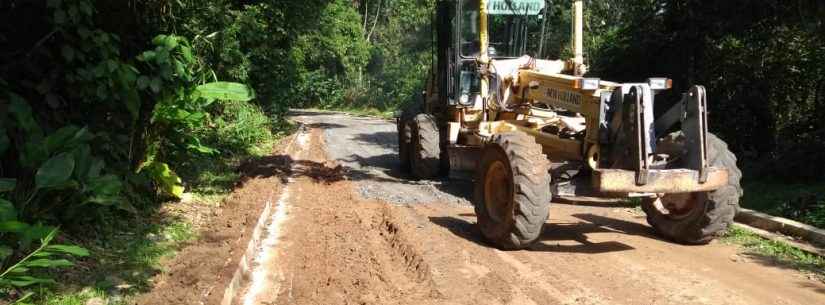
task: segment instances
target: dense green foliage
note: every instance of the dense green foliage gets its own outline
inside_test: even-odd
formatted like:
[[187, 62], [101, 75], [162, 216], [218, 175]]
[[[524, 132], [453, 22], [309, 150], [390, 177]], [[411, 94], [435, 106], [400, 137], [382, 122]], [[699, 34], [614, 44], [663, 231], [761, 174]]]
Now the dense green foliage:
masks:
[[751, 165], [764, 173], [791, 179], [821, 178], [825, 161], [818, 152], [825, 148], [825, 126], [822, 119], [825, 106], [825, 23], [822, 18], [825, 7], [821, 1], [724, 1], [718, 2], [659, 0], [634, 1], [591, 1], [588, 22], [591, 31], [589, 37], [591, 62], [597, 74], [622, 81], [636, 81], [652, 75], [666, 75], [674, 79], [677, 93], [691, 85], [700, 83], [708, 88], [712, 131], [719, 133], [739, 156], [755, 161]]
[[[59, 226], [72, 235], [91, 236], [104, 232], [112, 224], [157, 208], [162, 198], [180, 198], [187, 186], [193, 186], [195, 178], [183, 181], [175, 172], [193, 173], [189, 178], [199, 176], [199, 165], [189, 160], [215, 161], [240, 154], [269, 139], [273, 120], [251, 101], [254, 95], [243, 77], [229, 77], [240, 67], [223, 65], [212, 57], [202, 37], [170, 28], [194, 23], [196, 18], [180, 20], [166, 10], [154, 11], [156, 2], [140, 4], [146, 7], [82, 0], [5, 1], [0, 6], [4, 22], [0, 29], [0, 136], [0, 265], [0, 297], [20, 298], [26, 287], [53, 283], [48, 269], [72, 266], [72, 262], [60, 257], [85, 256], [89, 253], [80, 247], [51, 244]], [[239, 83], [218, 82], [218, 75]], [[105, 15], [99, 12], [112, 10], [117, 14]]]

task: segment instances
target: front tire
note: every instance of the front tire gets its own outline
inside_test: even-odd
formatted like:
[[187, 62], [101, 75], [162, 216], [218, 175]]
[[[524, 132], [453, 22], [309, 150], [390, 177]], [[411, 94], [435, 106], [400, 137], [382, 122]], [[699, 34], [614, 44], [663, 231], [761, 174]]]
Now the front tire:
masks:
[[492, 140], [483, 149], [477, 172], [474, 200], [475, 211], [478, 219], [478, 225], [484, 237], [498, 247], [505, 250], [523, 249], [537, 240], [548, 215], [549, 203], [552, 197], [550, 191], [550, 177], [549, 173], [550, 163], [542, 151], [542, 147], [529, 135], [519, 132], [511, 132], [492, 136]]
[[[730, 225], [739, 209], [739, 200], [743, 193], [740, 183], [742, 174], [736, 164], [737, 158], [728, 148], [726, 143], [714, 135], [707, 134], [709, 166], [726, 168], [729, 173], [729, 180], [728, 184], [719, 189], [709, 192], [682, 194], [667, 194], [661, 198], [647, 198], [642, 201], [642, 207], [647, 215], [647, 221], [660, 235], [677, 242], [687, 244], [706, 244], [724, 233]], [[684, 140], [680, 132], [676, 132], [661, 140], [663, 147], [680, 147]]]

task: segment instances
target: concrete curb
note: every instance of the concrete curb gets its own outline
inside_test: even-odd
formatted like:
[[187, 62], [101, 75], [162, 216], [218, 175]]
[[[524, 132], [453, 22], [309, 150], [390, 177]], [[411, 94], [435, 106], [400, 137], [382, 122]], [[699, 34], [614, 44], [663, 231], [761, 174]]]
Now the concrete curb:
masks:
[[[748, 209], [741, 208], [734, 221], [744, 225], [762, 230], [762, 232], [754, 232], [761, 237], [763, 232], [771, 232], [780, 233], [784, 235], [802, 239], [811, 245], [806, 245], [794, 242], [795, 244], [799, 244], [798, 248], [818, 255], [825, 256], [825, 230], [821, 229], [795, 221], [762, 213]], [[782, 241], [788, 242], [786, 239]]]
[[252, 235], [246, 250], [240, 260], [231, 280], [225, 290], [221, 305], [231, 305], [236, 298], [238, 292], [246, 283], [251, 276], [256, 252], [260, 246], [262, 233], [271, 215], [272, 201], [270, 197], [265, 204], [265, 207], [260, 216], [252, 232]]
[[[254, 228], [246, 250], [241, 258], [233, 275], [224, 292], [223, 298], [220, 305], [232, 305], [237, 298], [238, 294], [247, 284], [252, 275], [254, 263], [257, 251], [261, 245], [264, 228], [268, 223], [272, 215], [272, 201], [273, 197], [271, 194], [265, 203], [265, 206]], [[292, 147], [296, 139], [298, 134], [302, 132], [301, 125], [296, 132], [291, 135], [288, 143], [284, 150], [285, 153], [291, 153]], [[282, 192], [286, 189], [286, 183], [284, 185]]]

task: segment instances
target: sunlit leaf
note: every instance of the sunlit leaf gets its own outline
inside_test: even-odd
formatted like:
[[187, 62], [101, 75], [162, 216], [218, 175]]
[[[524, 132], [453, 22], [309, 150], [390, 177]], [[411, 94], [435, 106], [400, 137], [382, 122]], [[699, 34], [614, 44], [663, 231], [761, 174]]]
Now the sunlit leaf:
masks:
[[25, 266], [30, 268], [34, 267], [45, 268], [51, 268], [70, 267], [75, 265], [73, 263], [65, 259], [52, 259], [43, 258], [39, 259], [36, 259], [25, 262]]
[[80, 257], [85, 257], [90, 254], [88, 250], [82, 247], [74, 245], [50, 245], [44, 248], [48, 251], [58, 252], [75, 256]]
[[142, 166], [141, 171], [147, 173], [155, 182], [162, 193], [166, 195], [171, 196], [177, 199], [181, 199], [184, 191], [181, 178], [169, 168], [168, 164], [165, 163], [152, 161]]
[[254, 99], [255, 95], [251, 88], [244, 84], [229, 82], [214, 82], [198, 86], [197, 89], [200, 93], [202, 97], [209, 99], [231, 100], [240, 101], [248, 101]]

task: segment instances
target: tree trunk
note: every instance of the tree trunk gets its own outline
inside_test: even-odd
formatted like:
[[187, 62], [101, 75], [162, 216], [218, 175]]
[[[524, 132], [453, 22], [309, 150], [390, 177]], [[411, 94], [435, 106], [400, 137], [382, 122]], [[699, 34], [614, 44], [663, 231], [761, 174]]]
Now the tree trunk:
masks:
[[379, 0], [378, 6], [374, 19], [372, 27], [369, 32], [366, 39], [367, 42], [370, 42], [371, 37], [376, 27], [378, 20], [380, 16], [381, 8], [383, 1]]

